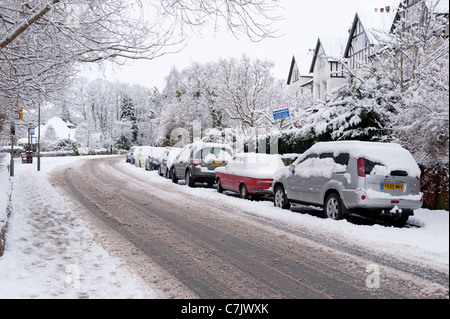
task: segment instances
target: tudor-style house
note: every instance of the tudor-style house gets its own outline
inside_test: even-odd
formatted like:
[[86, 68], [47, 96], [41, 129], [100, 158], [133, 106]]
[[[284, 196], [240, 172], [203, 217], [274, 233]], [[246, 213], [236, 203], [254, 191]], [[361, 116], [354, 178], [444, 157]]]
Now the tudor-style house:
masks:
[[444, 17], [445, 21], [445, 25], [443, 29], [443, 33], [436, 36], [449, 37], [449, 26], [448, 22], [449, 10], [449, 2], [446, 0], [435, 1], [413, 0], [403, 0], [396, 15], [394, 20], [394, 24], [402, 20], [403, 22], [400, 26], [403, 32], [407, 32], [412, 26], [425, 23], [426, 19], [432, 14], [439, 16]]
[[287, 85], [298, 86], [301, 88], [301, 93], [304, 94], [308, 93], [312, 93], [313, 89], [312, 83], [313, 81], [313, 76], [309, 74], [309, 69], [311, 62], [312, 56], [312, 52], [309, 54], [303, 54], [305, 55], [298, 54], [294, 54], [291, 62], [287, 81]]
[[[399, 20], [403, 22], [400, 26], [403, 32], [407, 32], [412, 26], [425, 21], [427, 16], [434, 14], [444, 18], [444, 25], [442, 34], [436, 34], [437, 38], [447, 39], [449, 35], [448, 17], [449, 13], [449, 2], [445, 0], [439, 0], [430, 2], [423, 0], [402, 0], [397, 11], [388, 6], [375, 8], [370, 12], [362, 12], [356, 13], [347, 38], [343, 39], [319, 38], [312, 56], [309, 72], [300, 72], [300, 63], [295, 54], [292, 59], [287, 84], [292, 85], [301, 85], [312, 88], [313, 98], [318, 100], [327, 101], [328, 94], [345, 83], [348, 71], [357, 74], [363, 66], [374, 58], [383, 58], [383, 45], [386, 41], [386, 36], [394, 30]], [[344, 60], [346, 61], [345, 67], [340, 62]], [[427, 7], [431, 3], [434, 7]]]
[[331, 92], [344, 84], [346, 80], [346, 73], [341, 62], [345, 46], [345, 40], [341, 38], [328, 38], [320, 37], [317, 41], [313, 56], [309, 72], [313, 74], [313, 98], [322, 101], [327, 101]]
[[375, 8], [373, 12], [356, 13], [349, 34], [348, 40], [344, 52], [344, 57], [347, 61], [347, 66], [350, 71], [355, 72], [371, 60], [374, 55], [378, 54], [378, 45], [383, 42], [383, 37], [390, 32], [395, 16], [395, 15], [390, 7], [386, 7], [382, 8]]

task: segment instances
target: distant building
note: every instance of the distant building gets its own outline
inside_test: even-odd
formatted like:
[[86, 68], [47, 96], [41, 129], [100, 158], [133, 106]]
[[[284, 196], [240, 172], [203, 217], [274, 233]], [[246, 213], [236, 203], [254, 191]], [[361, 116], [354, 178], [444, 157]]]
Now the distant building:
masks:
[[300, 86], [301, 88], [301, 93], [312, 93], [313, 87], [312, 85], [313, 81], [313, 76], [309, 74], [309, 70], [311, 63], [312, 57], [312, 53], [310, 54], [304, 54], [302, 55], [298, 54], [294, 54], [291, 62], [287, 81], [287, 85]]
[[[57, 117], [53, 117], [40, 126], [41, 140], [53, 140], [53, 141], [69, 139], [75, 142], [75, 126], [69, 122], [64, 122], [61, 118]], [[17, 144], [20, 145], [28, 144], [28, 137], [25, 137], [18, 140]], [[35, 134], [33, 137], [33, 143], [37, 143], [39, 131], [37, 127], [35, 129]]]

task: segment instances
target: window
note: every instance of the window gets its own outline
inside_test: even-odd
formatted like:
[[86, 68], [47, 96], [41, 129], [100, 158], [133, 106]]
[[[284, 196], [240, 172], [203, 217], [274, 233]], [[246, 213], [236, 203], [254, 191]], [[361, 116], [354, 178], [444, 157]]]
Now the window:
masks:
[[361, 33], [360, 35], [356, 36], [353, 40], [353, 46], [354, 52], [357, 52], [362, 50], [366, 48], [367, 44], [367, 40], [366, 35], [365, 33]]
[[344, 77], [344, 75], [343, 66], [338, 62], [331, 62], [330, 65], [330, 76], [333, 77]]
[[421, 4], [421, 2], [419, 1], [407, 8], [406, 7], [405, 14], [405, 27], [409, 27], [415, 24], [420, 23], [422, 15]]
[[334, 157], [335, 164], [336, 163], [342, 165], [348, 165], [349, 158], [349, 154], [347, 153], [342, 153]]

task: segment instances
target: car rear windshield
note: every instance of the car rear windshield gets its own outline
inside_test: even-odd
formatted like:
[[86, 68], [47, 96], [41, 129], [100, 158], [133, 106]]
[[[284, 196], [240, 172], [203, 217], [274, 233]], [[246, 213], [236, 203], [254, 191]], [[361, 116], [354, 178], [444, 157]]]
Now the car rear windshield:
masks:
[[386, 166], [381, 163], [373, 161], [366, 159], [364, 159], [365, 169], [365, 173], [368, 174], [372, 174], [398, 176], [408, 176], [408, 172], [404, 170], [395, 170], [389, 171], [386, 167]]
[[232, 156], [231, 150], [227, 148], [213, 147], [206, 147], [197, 151], [194, 155], [194, 159], [201, 159], [205, 161], [210, 161], [214, 160], [223, 161], [227, 161], [231, 160]]

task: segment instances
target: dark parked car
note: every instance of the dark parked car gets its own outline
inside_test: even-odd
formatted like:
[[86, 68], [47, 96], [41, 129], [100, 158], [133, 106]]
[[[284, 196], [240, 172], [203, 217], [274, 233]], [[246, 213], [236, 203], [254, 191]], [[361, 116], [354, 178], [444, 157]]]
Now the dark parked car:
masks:
[[232, 150], [230, 146], [226, 144], [197, 142], [196, 143], [190, 144], [184, 147], [174, 161], [171, 168], [173, 173], [172, 176], [172, 182], [177, 183], [179, 179], [184, 180], [187, 186], [194, 187], [196, 182], [206, 182], [210, 186], [214, 185], [215, 177], [215, 169], [218, 167], [225, 166], [232, 158]]
[[150, 151], [146, 160], [145, 168], [150, 171], [154, 170], [158, 170], [161, 163], [162, 157], [167, 149], [164, 147], [152, 147]]
[[161, 164], [160, 164], [158, 172], [160, 176], [163, 176], [167, 178], [172, 178], [171, 171], [170, 169], [172, 165], [174, 159], [175, 159], [182, 149], [183, 148], [168, 148], [165, 152], [161, 159]]
[[129, 151], [126, 154], [126, 162], [129, 163], [134, 164], [134, 152], [136, 148], [135, 147], [131, 147]]

